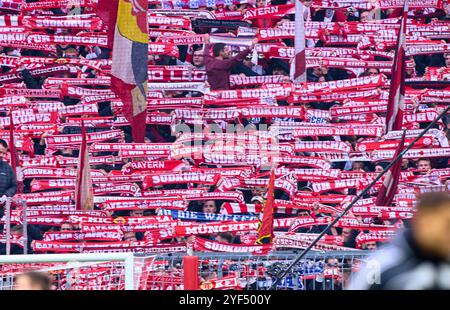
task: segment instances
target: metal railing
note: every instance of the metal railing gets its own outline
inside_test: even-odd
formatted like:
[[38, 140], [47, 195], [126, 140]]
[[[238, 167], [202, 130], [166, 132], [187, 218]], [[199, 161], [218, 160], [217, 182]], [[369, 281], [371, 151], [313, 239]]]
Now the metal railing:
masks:
[[[11, 255], [11, 214], [13, 198], [9, 196], [6, 201], [4, 206], [5, 212], [4, 211], [5, 225], [5, 238], [0, 240], [1, 243], [5, 243], [6, 247], [6, 255]], [[26, 201], [21, 199], [19, 200], [15, 199], [14, 201], [22, 206], [22, 234], [23, 250], [23, 254], [28, 254], [28, 240], [27, 217], [27, 205]]]
[[[30, 269], [48, 273], [52, 276], [55, 289], [117, 289], [130, 288], [133, 281], [135, 290], [182, 290], [189, 279], [188, 265], [184, 265], [186, 253], [179, 253], [151, 256], [127, 253], [93, 253], [91, 254], [49, 254], [0, 256], [0, 289], [8, 290], [13, 288], [15, 276]], [[196, 279], [196, 288], [203, 290], [221, 289], [248, 290], [266, 290], [273, 285], [276, 275], [295, 260], [299, 253], [291, 252], [274, 252], [261, 256], [237, 253], [193, 253], [198, 259], [197, 274], [191, 278]], [[276, 290], [342, 290], [347, 286], [369, 253], [368, 251], [349, 251], [310, 252], [297, 264], [291, 270], [284, 279], [277, 284]], [[127, 258], [125, 266], [115, 264], [114, 261]], [[104, 260], [105, 264], [99, 264], [95, 262]], [[62, 262], [52, 266], [51, 262]], [[134, 279], [130, 277], [134, 269]], [[128, 275], [123, 271], [128, 268]]]
[[[200, 252], [188, 253], [198, 257], [198, 270], [200, 289], [225, 289], [264, 290], [270, 288], [276, 282], [276, 276], [287, 269], [298, 257], [299, 251], [273, 252], [266, 255], [255, 255], [243, 253], [228, 253]], [[354, 251], [330, 251], [324, 252], [312, 251], [307, 253], [286, 275], [274, 288], [284, 290], [340, 290], [345, 288], [369, 252], [356, 250]], [[184, 278], [183, 267], [183, 258], [186, 253], [173, 253], [156, 256], [151, 269], [145, 275], [147, 282], [145, 289], [172, 290], [183, 289]], [[0, 241], [6, 243], [6, 254], [11, 255], [11, 220], [12, 198], [8, 198], [5, 204], [5, 239]], [[21, 204], [22, 208], [23, 243], [24, 247], [23, 253], [27, 255], [27, 205], [25, 200], [17, 201], [16, 199], [15, 204]], [[135, 255], [137, 257], [142, 258], [146, 255]], [[221, 278], [229, 280], [220, 282]]]
[[90, 289], [101, 290], [115, 290], [120, 289], [131, 290], [135, 290], [135, 273], [134, 268], [136, 263], [132, 253], [65, 253], [63, 254], [45, 254], [23, 255], [4, 255], [0, 256], [0, 290], [12, 290], [14, 287], [14, 280], [16, 275], [32, 270], [45, 273], [52, 277], [53, 290], [67, 290], [71, 289], [82, 290]]
[[[263, 256], [237, 253], [193, 253], [198, 257], [199, 265], [200, 289], [224, 289], [263, 290], [268, 289], [273, 283], [276, 275], [292, 263], [299, 256], [295, 250], [288, 252], [273, 252]], [[369, 253], [368, 251], [356, 251], [349, 251], [309, 252], [287, 275], [276, 287], [277, 290], [340, 290], [344, 289]], [[150, 274], [149, 279], [148, 289], [183, 289], [183, 254], [177, 253], [175, 254], [159, 255], [155, 258], [153, 274]], [[217, 285], [219, 279], [229, 279], [228, 283], [224, 281]]]

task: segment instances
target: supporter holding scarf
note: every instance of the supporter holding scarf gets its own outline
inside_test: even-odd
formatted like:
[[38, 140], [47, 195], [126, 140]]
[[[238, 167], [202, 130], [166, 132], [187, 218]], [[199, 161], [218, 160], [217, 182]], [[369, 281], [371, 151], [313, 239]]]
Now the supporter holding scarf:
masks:
[[213, 47], [213, 52], [214, 56], [211, 56], [209, 52], [210, 49], [209, 38], [208, 34], [205, 39], [206, 43], [204, 49], [204, 61], [208, 78], [208, 82], [212, 90], [226, 90], [230, 89], [229, 77], [230, 75], [230, 70], [247, 56], [253, 48], [256, 43], [256, 39], [252, 43], [250, 47], [241, 52], [237, 55], [233, 57], [230, 56], [230, 52], [229, 48], [222, 43], [216, 43]]

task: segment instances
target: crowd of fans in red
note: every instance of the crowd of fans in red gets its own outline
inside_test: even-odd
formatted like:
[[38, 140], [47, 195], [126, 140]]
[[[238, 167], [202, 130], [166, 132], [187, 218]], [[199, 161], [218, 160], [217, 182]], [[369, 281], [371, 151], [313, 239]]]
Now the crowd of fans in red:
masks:
[[[130, 126], [121, 113], [121, 103], [109, 89], [108, 72], [112, 55], [102, 40], [106, 32], [95, 12], [95, 1], [79, 1], [78, 5], [64, 4], [54, 7], [43, 1], [1, 1], [0, 7], [0, 138], [10, 144], [9, 131], [12, 118], [23, 177], [23, 192], [14, 196], [11, 216], [13, 239], [12, 253], [21, 254], [25, 245], [31, 253], [134, 251], [145, 254], [185, 252], [188, 246], [199, 251], [258, 253], [304, 248], [388, 163], [401, 138], [401, 131], [383, 132], [392, 62], [402, 1], [302, 1], [305, 8], [307, 85], [293, 85], [290, 72], [294, 49], [294, 4], [290, 0], [222, 1], [149, 1], [149, 58], [148, 109], [145, 145], [132, 143]], [[329, 250], [374, 249], [391, 238], [396, 229], [407, 225], [414, 212], [415, 194], [446, 188], [449, 171], [448, 117], [444, 117], [404, 156], [398, 189], [392, 206], [374, 206], [382, 180], [329, 233], [315, 248]], [[450, 36], [449, 12], [445, 1], [410, 2], [407, 33], [407, 60], [404, 128], [408, 145], [439, 113], [449, 100], [450, 53], [446, 53]], [[87, 127], [94, 192], [94, 210], [85, 211], [75, 210], [73, 201], [81, 131], [81, 118]], [[269, 174], [266, 166], [276, 162], [274, 218], [275, 237], [272, 245], [255, 245], [258, 217], [265, 203]], [[20, 199], [27, 201], [28, 242], [23, 245], [22, 206]], [[11, 185], [0, 182], [0, 195], [11, 196]], [[6, 162], [9, 158], [4, 144], [0, 152]]]

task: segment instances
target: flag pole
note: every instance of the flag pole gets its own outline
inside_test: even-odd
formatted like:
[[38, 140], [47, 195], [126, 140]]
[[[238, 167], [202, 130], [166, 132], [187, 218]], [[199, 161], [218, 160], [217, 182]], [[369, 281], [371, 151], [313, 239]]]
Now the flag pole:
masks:
[[277, 284], [289, 273], [292, 269], [319, 241], [361, 198], [380, 180], [383, 175], [387, 173], [392, 166], [399, 160], [401, 159], [404, 154], [414, 146], [417, 141], [421, 138], [450, 110], [450, 106], [447, 106], [445, 110], [439, 114], [437, 118], [432, 121], [405, 149], [398, 154], [370, 184], [354, 198], [354, 200], [343, 210], [341, 214], [336, 217], [311, 243], [308, 247], [303, 250], [300, 254], [288, 267], [277, 274], [275, 280], [269, 289], [275, 289]]
[[304, 6], [300, 0], [295, 0], [295, 36], [294, 45], [295, 55], [293, 60], [291, 64], [290, 75], [292, 82], [297, 83], [302, 83], [306, 82], [307, 78], [306, 73], [306, 68], [305, 31], [304, 10]]

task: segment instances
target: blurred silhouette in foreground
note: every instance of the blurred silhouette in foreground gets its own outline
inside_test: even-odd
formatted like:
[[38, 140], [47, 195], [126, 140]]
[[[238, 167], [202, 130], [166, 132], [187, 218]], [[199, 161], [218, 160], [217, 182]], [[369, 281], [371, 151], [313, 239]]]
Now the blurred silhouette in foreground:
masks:
[[39, 272], [34, 272], [32, 271], [16, 276], [14, 290], [51, 290], [51, 279], [47, 274]]
[[354, 278], [347, 289], [354, 290], [429, 290], [450, 289], [450, 194], [443, 192], [434, 192], [421, 195], [417, 207], [417, 212], [412, 220], [411, 228], [403, 231], [393, 240], [369, 257], [365, 265]]

